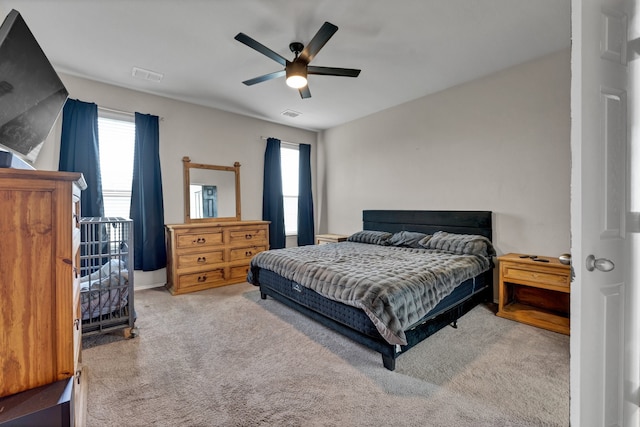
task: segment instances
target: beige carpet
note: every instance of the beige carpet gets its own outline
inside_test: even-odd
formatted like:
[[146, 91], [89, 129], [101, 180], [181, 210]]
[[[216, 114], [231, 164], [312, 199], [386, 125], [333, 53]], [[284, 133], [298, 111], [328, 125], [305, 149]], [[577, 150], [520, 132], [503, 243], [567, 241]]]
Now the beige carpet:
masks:
[[88, 426], [510, 426], [569, 426], [569, 337], [496, 317], [486, 306], [479, 306], [459, 320], [457, 329], [447, 327], [398, 358], [396, 370], [392, 372], [384, 368], [379, 354], [360, 346], [273, 300], [261, 300], [257, 288], [246, 283], [173, 297], [163, 288], [136, 291], [138, 337], [128, 340], [110, 335], [84, 340], [83, 361], [88, 368]]

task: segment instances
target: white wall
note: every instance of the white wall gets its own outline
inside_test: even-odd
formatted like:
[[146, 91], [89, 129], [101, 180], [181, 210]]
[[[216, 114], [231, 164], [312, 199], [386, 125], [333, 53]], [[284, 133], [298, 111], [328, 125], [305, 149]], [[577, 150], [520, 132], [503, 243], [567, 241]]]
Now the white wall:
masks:
[[[494, 241], [499, 254], [514, 252], [555, 255], [569, 251], [570, 106], [570, 52], [564, 51], [384, 111], [323, 132], [318, 137], [315, 133], [61, 74], [72, 98], [96, 103], [101, 106], [131, 112], [136, 111], [160, 116], [160, 145], [166, 223], [182, 223], [184, 218], [182, 196], [182, 156], [189, 156], [196, 162], [226, 165], [241, 162], [242, 205], [243, 219], [260, 219], [261, 209], [264, 143], [259, 136], [275, 136], [287, 141], [311, 144], [315, 202], [319, 231], [349, 234], [362, 228], [361, 213], [364, 209], [449, 209], [488, 210], [494, 211]], [[57, 170], [60, 126], [58, 122], [36, 164], [37, 169]], [[165, 271], [136, 274], [136, 287], [165, 283]]]
[[320, 231], [349, 234], [362, 228], [362, 209], [479, 210], [494, 211], [494, 243], [499, 254], [511, 252], [556, 256], [570, 249], [570, 54], [567, 50], [413, 101], [323, 132], [319, 138], [323, 150], [319, 154], [319, 185]]
[[[96, 82], [72, 76], [61, 74], [62, 79], [72, 98], [95, 103], [99, 106], [129, 112], [138, 112], [160, 116], [160, 157], [162, 173], [165, 223], [184, 223], [182, 157], [189, 156], [193, 162], [231, 166], [237, 161], [241, 163], [241, 191], [242, 219], [262, 219], [262, 194], [264, 151], [266, 143], [260, 136], [272, 136], [291, 142], [311, 144], [312, 148], [312, 177], [315, 173], [316, 145], [316, 133], [243, 116]], [[59, 146], [61, 126], [60, 117], [34, 165], [37, 169], [57, 170], [59, 157]], [[136, 289], [153, 285], [163, 285], [166, 281], [166, 273], [163, 269], [155, 272], [136, 272], [135, 279]]]

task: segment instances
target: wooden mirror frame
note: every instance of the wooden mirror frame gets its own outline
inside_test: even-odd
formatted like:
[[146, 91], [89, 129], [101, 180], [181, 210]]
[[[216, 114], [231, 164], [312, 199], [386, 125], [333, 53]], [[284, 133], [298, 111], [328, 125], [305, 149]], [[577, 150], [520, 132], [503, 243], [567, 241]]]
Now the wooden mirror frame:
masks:
[[[184, 211], [185, 223], [215, 222], [228, 221], [241, 221], [241, 202], [240, 179], [240, 162], [235, 162], [233, 166], [222, 166], [196, 163], [192, 163], [189, 157], [185, 156], [182, 160], [183, 161], [184, 201]], [[193, 220], [191, 217], [190, 194], [190, 169], [201, 169], [219, 171], [227, 171], [235, 173], [235, 216], [229, 217], [197, 218]]]

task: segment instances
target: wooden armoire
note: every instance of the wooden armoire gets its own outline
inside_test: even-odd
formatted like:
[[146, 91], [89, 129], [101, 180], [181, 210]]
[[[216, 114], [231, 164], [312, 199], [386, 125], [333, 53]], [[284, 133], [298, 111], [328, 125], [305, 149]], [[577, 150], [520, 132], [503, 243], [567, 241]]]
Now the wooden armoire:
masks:
[[80, 377], [81, 325], [79, 279], [78, 275], [80, 234], [80, 192], [87, 186], [81, 173], [11, 169], [0, 169], [0, 398], [74, 377], [74, 394], [78, 393], [83, 382]]

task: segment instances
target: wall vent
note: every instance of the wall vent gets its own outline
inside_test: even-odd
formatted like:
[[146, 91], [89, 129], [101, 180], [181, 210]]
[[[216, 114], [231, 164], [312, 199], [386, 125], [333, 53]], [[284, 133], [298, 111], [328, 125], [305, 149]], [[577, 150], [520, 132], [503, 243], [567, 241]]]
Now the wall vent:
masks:
[[153, 82], [158, 83], [162, 80], [163, 74], [149, 70], [144, 69], [137, 67], [132, 67], [132, 76], [136, 78]]
[[282, 112], [281, 115], [293, 118], [297, 117], [303, 113], [301, 113], [293, 110], [289, 110], [289, 109]]

